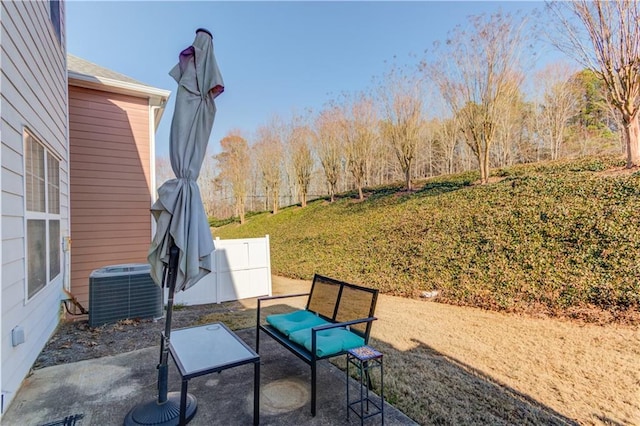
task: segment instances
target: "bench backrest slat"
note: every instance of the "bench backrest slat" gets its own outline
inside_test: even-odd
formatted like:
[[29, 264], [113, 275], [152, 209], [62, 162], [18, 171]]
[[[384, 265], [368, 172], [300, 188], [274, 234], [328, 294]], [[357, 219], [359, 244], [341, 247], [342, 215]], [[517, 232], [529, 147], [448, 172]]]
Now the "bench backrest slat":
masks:
[[315, 275], [313, 280], [311, 289], [307, 304], [306, 309], [317, 314], [318, 314], [328, 320], [333, 321], [335, 317], [335, 310], [338, 303], [342, 283], [330, 278]]
[[[377, 300], [378, 290], [343, 282], [327, 277], [316, 274], [314, 277], [306, 309], [319, 315], [330, 321], [341, 322], [373, 317]], [[352, 326], [351, 330], [368, 340], [372, 323], [370, 322]]]
[[[343, 287], [339, 305], [335, 319], [338, 322], [343, 322], [358, 319], [373, 317], [377, 298], [377, 290], [363, 288], [348, 284], [345, 284]], [[369, 322], [351, 326], [351, 330], [360, 332], [359, 334], [368, 336], [369, 332], [368, 328], [373, 324]]]

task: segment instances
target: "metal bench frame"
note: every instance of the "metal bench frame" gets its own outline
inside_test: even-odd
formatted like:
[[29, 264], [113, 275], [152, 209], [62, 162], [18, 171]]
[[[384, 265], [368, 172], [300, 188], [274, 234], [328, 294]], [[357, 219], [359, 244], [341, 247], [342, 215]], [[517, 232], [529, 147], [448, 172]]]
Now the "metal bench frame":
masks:
[[[379, 290], [364, 287], [340, 281], [316, 274], [314, 276], [310, 293], [304, 293], [258, 298], [257, 309], [256, 352], [259, 354], [260, 330], [271, 337], [311, 367], [311, 415], [316, 416], [316, 387], [317, 361], [343, 355], [347, 352], [345, 351], [321, 357], [317, 356], [316, 346], [317, 332], [329, 329], [343, 327], [349, 327], [350, 331], [362, 337], [365, 345], [368, 344], [372, 323], [375, 319], [374, 314]], [[270, 325], [261, 323], [261, 308], [262, 302], [303, 296], [308, 296], [305, 309], [318, 315], [330, 323], [312, 328], [312, 350], [308, 351], [305, 347], [290, 341], [288, 337]], [[343, 290], [347, 287], [351, 290], [369, 293], [371, 300], [367, 317], [361, 318], [351, 318], [338, 322], [336, 318], [339, 312], [340, 305], [343, 301]], [[320, 285], [326, 285], [339, 286], [337, 297], [332, 312], [317, 312], [310, 308], [313, 304], [316, 288]], [[366, 324], [364, 332], [350, 327], [358, 324]]]

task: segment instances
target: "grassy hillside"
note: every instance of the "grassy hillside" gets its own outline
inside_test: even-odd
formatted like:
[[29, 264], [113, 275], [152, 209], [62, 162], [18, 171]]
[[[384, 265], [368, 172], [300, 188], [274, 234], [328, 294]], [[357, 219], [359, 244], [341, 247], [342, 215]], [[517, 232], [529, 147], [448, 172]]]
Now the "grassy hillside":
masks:
[[563, 315], [607, 314], [608, 318], [625, 317], [640, 311], [640, 173], [619, 173], [624, 163], [618, 158], [591, 158], [579, 160], [520, 166], [495, 171], [494, 182], [484, 186], [474, 185], [477, 175], [470, 173], [427, 180], [418, 191], [406, 193], [398, 186], [371, 189], [363, 202], [348, 194], [333, 203], [322, 200], [312, 202], [304, 209], [297, 206], [284, 209], [275, 215], [264, 213], [252, 216], [245, 225], [229, 224], [213, 230], [215, 237], [234, 238], [270, 235], [272, 270], [275, 274], [296, 278], [310, 278], [315, 272], [377, 288], [389, 293], [415, 297], [426, 291], [439, 290], [438, 301], [498, 310], [541, 312]]

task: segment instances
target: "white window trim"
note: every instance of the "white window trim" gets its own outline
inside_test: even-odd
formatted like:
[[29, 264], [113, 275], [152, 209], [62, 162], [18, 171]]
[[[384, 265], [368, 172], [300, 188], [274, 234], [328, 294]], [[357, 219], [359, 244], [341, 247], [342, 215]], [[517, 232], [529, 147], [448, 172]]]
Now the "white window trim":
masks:
[[[47, 159], [50, 155], [58, 162], [59, 176], [60, 174], [62, 161], [48, 145], [32, 131], [24, 126], [23, 131], [23, 173], [24, 177], [23, 182], [23, 204], [24, 218], [23, 222], [24, 232], [24, 297], [25, 305], [30, 301], [35, 299], [54, 282], [62, 278], [62, 265], [63, 255], [62, 248], [60, 248], [59, 264], [59, 272], [54, 278], [50, 277], [50, 230], [49, 226], [50, 220], [58, 220], [60, 224], [60, 231], [59, 242], [61, 246], [62, 228], [61, 206], [58, 206], [59, 213], [39, 212], [29, 211], [27, 208], [27, 188], [26, 169], [27, 171], [26, 158], [27, 138], [30, 137], [37, 143], [41, 145], [45, 152], [44, 161], [44, 165], [45, 187], [44, 191], [45, 199], [45, 210], [48, 210], [49, 195], [48, 188], [48, 163]], [[45, 263], [46, 281], [44, 286], [36, 291], [33, 295], [29, 296], [28, 233], [28, 220], [45, 220], [45, 236], [46, 256]], [[58, 203], [61, 198], [60, 190], [60, 186], [58, 186]]]
[[[62, 11], [62, 1], [56, 1], [55, 4], [58, 10], [57, 12], [57, 16], [53, 16], [52, 11], [53, 4], [51, 0], [46, 2], [52, 30], [55, 39], [61, 46], [63, 42]], [[58, 22], [54, 22], [55, 19]]]

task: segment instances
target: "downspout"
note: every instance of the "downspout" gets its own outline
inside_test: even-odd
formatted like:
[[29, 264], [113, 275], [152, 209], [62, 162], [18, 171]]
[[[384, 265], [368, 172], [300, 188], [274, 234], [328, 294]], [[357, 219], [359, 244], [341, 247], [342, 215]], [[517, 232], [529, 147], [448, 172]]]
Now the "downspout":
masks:
[[[156, 127], [156, 115], [161, 107], [150, 105], [149, 108], [149, 133], [150, 181], [150, 188], [151, 204], [153, 205], [157, 199], [156, 174], [156, 145], [155, 141]], [[156, 229], [156, 222], [150, 214], [151, 230], [151, 236], [155, 235]]]
[[[152, 205], [157, 199], [157, 188], [156, 165], [156, 132], [163, 114], [171, 92], [166, 91], [164, 95], [157, 97], [156, 96], [149, 98], [149, 137], [150, 173], [149, 188]], [[156, 229], [156, 222], [150, 214], [151, 226], [151, 236], [155, 235]]]
[[[70, 152], [70, 125], [69, 74], [67, 62], [67, 57], [65, 54], [64, 58], [66, 74], [65, 86], [66, 88], [66, 127], [65, 131], [66, 153], [65, 161], [67, 174], [67, 205], [66, 230], [63, 235], [61, 243], [62, 255], [62, 290], [60, 295], [61, 305], [64, 309], [60, 313], [62, 319], [67, 315], [76, 316], [87, 315], [88, 311], [77, 300], [71, 291], [71, 205], [71, 172], [70, 161], [71, 157]], [[63, 219], [61, 216], [61, 223]]]
[[[150, 192], [151, 204], [149, 208], [156, 202], [157, 198], [156, 159], [156, 130], [163, 111], [167, 101], [167, 98], [162, 98], [159, 103], [159, 105], [153, 105], [151, 98], [149, 101], [149, 142], [150, 180], [149, 178], [150, 186], [149, 190]], [[155, 235], [157, 226], [152, 214], [149, 215], [151, 235], [151, 240]], [[164, 311], [166, 292], [161, 290], [161, 310], [164, 316]]]

